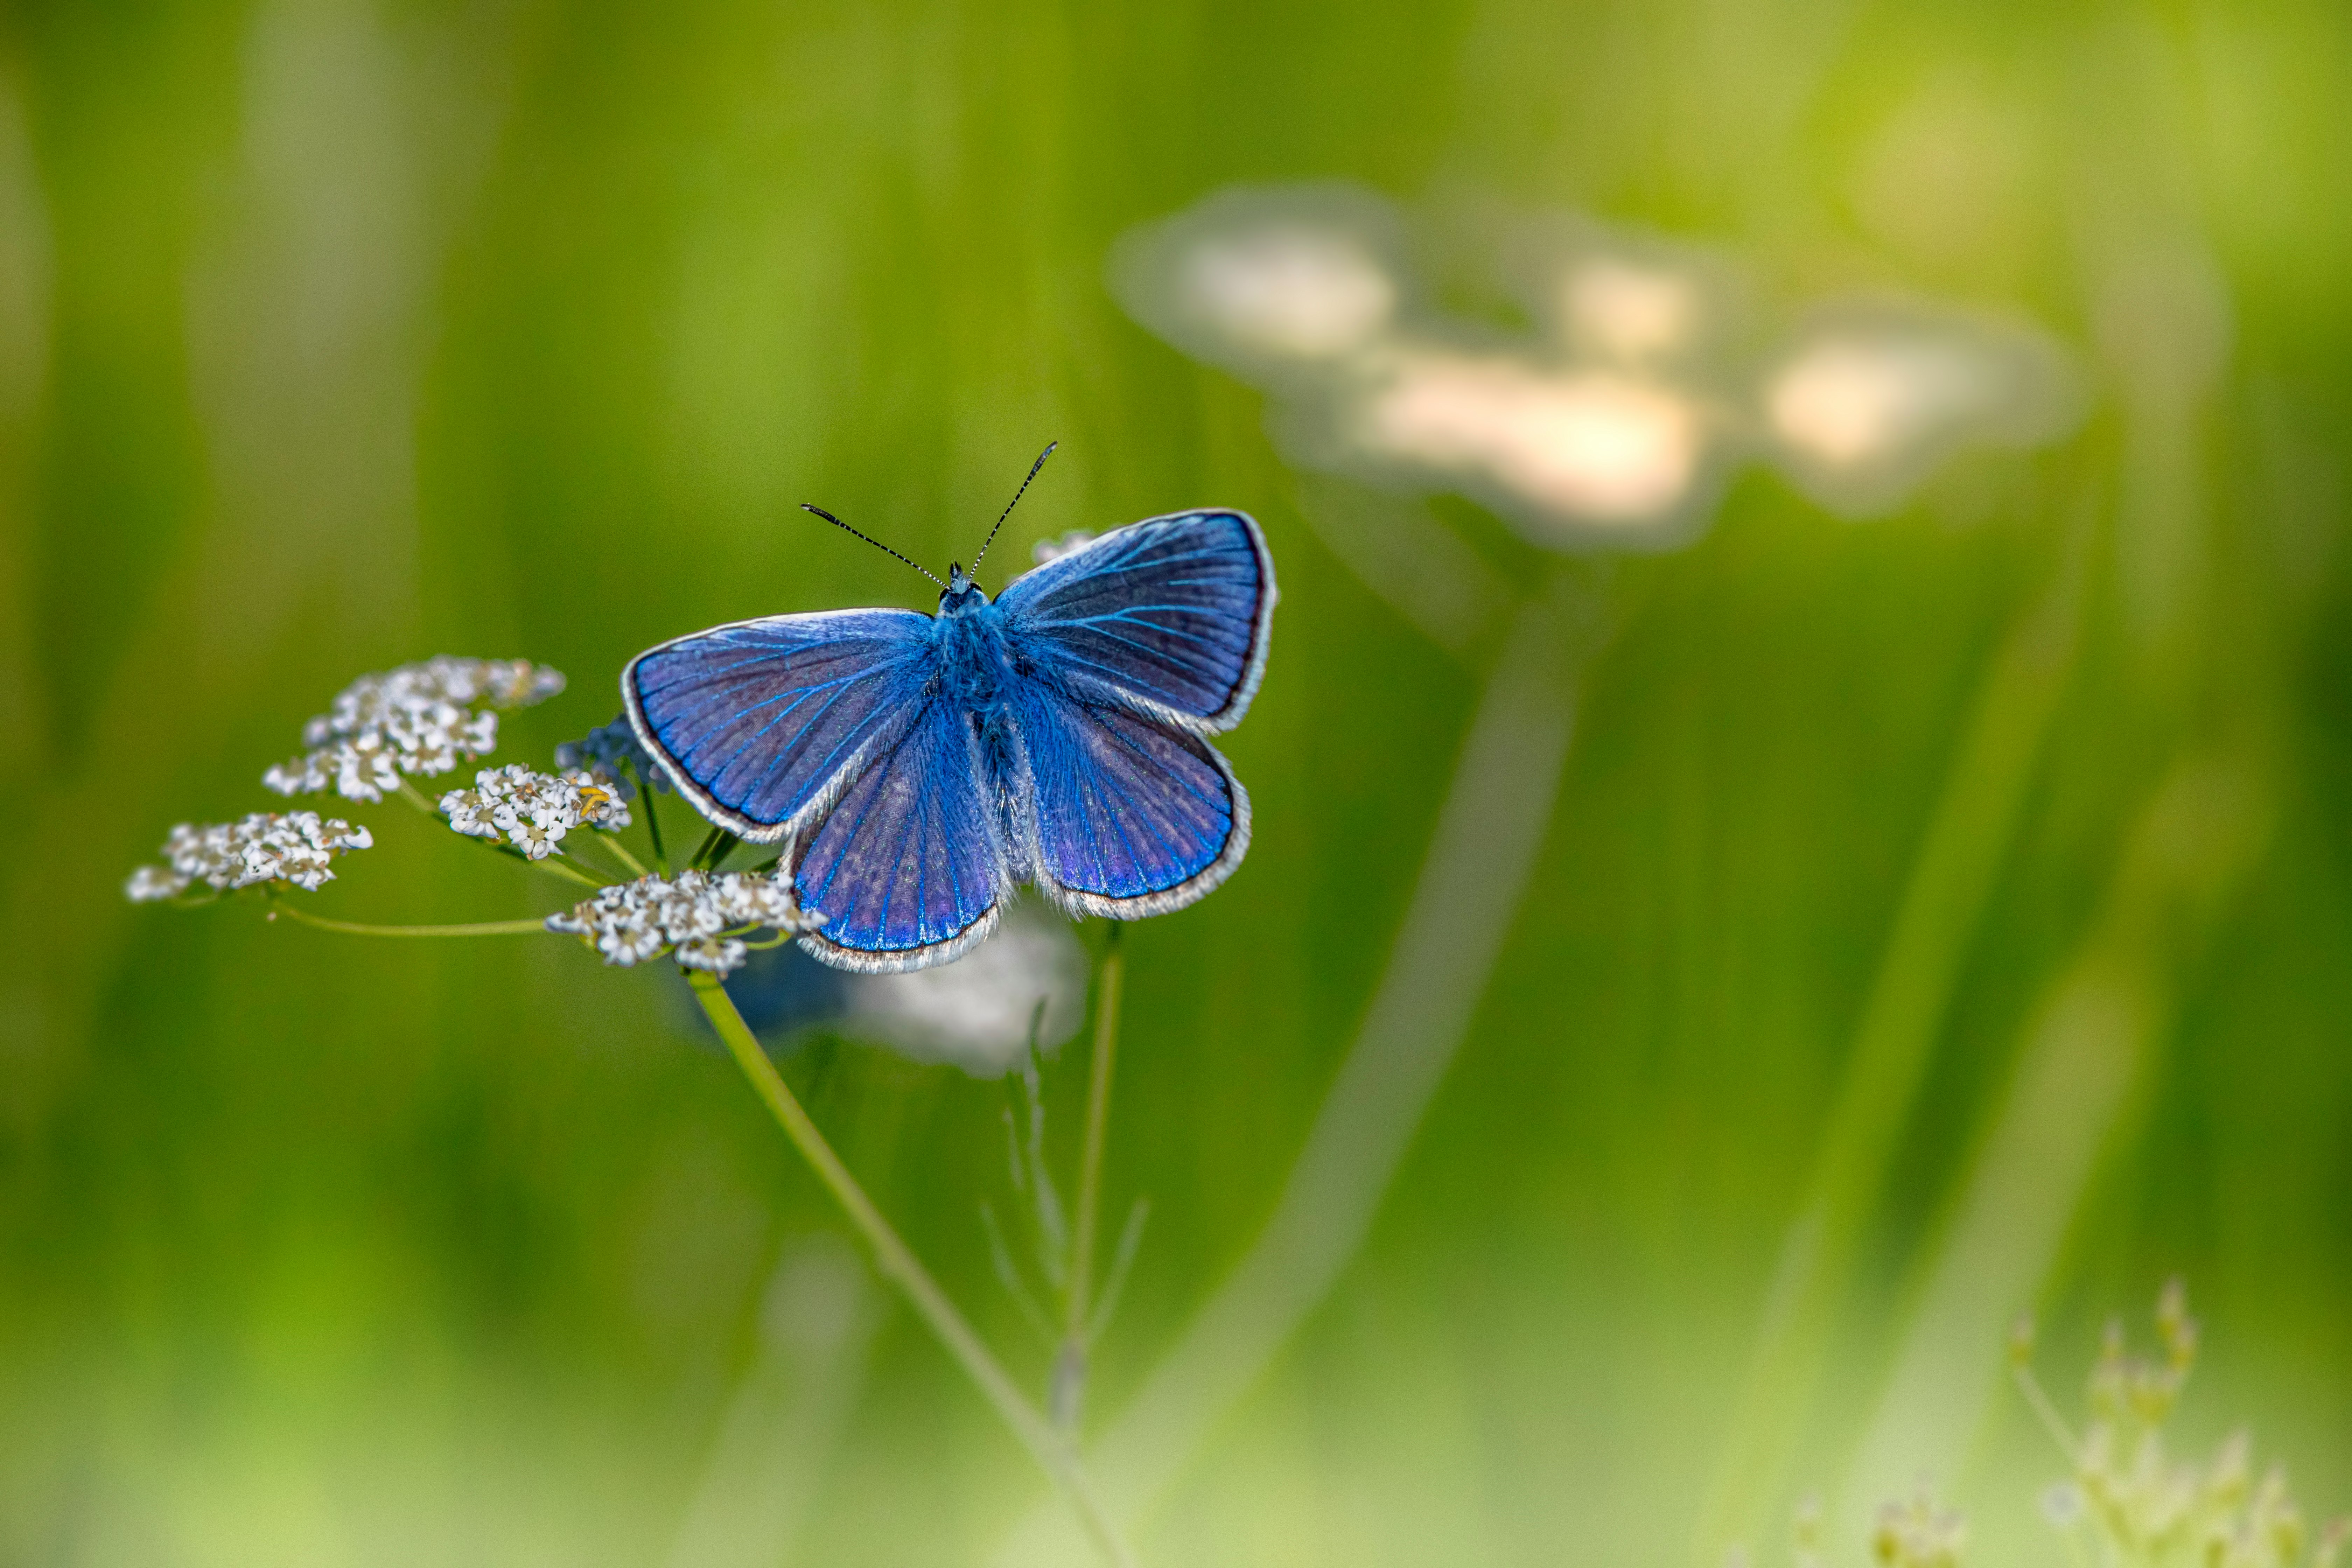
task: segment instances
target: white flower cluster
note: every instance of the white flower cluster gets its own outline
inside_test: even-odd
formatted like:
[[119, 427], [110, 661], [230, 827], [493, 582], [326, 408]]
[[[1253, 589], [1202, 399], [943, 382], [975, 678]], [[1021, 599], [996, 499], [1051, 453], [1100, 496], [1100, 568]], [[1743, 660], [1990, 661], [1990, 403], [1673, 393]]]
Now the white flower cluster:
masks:
[[267, 772], [264, 785], [285, 795], [333, 791], [348, 798], [374, 802], [398, 786], [401, 774], [436, 776], [495, 749], [499, 710], [532, 704], [563, 689], [562, 674], [527, 660], [488, 660], [444, 657], [361, 678], [335, 698], [329, 713], [312, 719], [303, 731], [307, 754]]
[[368, 829], [305, 810], [288, 814], [257, 813], [228, 825], [175, 826], [162, 849], [169, 867], [139, 867], [125, 885], [126, 896], [136, 902], [174, 899], [198, 880], [222, 890], [278, 882], [313, 891], [334, 876], [330, 863], [337, 854], [373, 847]]
[[631, 816], [609, 777], [580, 768], [558, 774], [541, 773], [520, 763], [481, 770], [472, 788], [446, 792], [438, 805], [457, 833], [493, 840], [504, 838], [530, 859], [541, 859], [554, 852], [566, 833], [582, 826], [615, 830], [631, 825]]
[[667, 793], [674, 788], [669, 777], [638, 740], [625, 715], [596, 729], [579, 741], [562, 743], [556, 748], [555, 758], [560, 769], [587, 768], [610, 777], [624, 801], [635, 799], [635, 786], [631, 775], [646, 780], [655, 790]]
[[679, 965], [724, 975], [741, 965], [748, 953], [740, 933], [761, 927], [789, 933], [814, 929], [823, 917], [800, 908], [789, 880], [782, 876], [755, 873], [709, 873], [689, 869], [670, 878], [652, 876], [603, 889], [569, 912], [547, 918], [549, 931], [578, 935], [597, 950], [608, 964], [630, 966], [671, 949]]

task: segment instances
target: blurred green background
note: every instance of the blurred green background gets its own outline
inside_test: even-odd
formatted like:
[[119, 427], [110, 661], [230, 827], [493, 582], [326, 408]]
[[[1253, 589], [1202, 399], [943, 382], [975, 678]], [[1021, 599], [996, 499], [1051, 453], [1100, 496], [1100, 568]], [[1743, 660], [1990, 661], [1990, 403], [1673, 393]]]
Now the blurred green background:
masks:
[[[1214, 899], [1136, 930], [1108, 1201], [1149, 1194], [1155, 1215], [1092, 1400], [1110, 1421], [1257, 1237], [1386, 966], [1486, 669], [1417, 637], [1303, 521], [1252, 392], [1129, 323], [1101, 280], [1116, 237], [1232, 183], [1347, 177], [1402, 198], [1570, 208], [1737, 250], [1781, 298], [1890, 286], [2027, 311], [2076, 348], [2095, 401], [2063, 447], [1950, 467], [1899, 516], [1848, 524], [1751, 471], [1696, 547], [1613, 569], [1618, 631], [1583, 671], [1577, 734], [1529, 884], [1467, 1036], [1360, 1250], [1138, 1523], [1147, 1562], [1237, 1564], [1717, 1563], [1733, 1540], [1775, 1563], [1796, 1498], [1826, 1498], [1840, 1558], [1920, 1453], [1974, 1522], [1973, 1561], [2054, 1561], [2032, 1492], [2064, 1466], [2000, 1384], [1999, 1328], [2031, 1306], [2069, 1394], [2104, 1318], [2184, 1274], [2209, 1327], [2190, 1436], [2249, 1419], [2318, 1514], [2352, 1506], [2352, 589], [2340, 454], [2352, 424], [2352, 16], [2317, 0], [1898, 6], [1811, 3], [1036, 5], [17, 1], [0, 13], [0, 740], [15, 833], [0, 894], [0, 1563], [35, 1564], [650, 1563], [719, 1561], [999, 1563], [1045, 1488], [948, 1361], [834, 1239], [846, 1233], [724, 1058], [699, 1045], [668, 973], [604, 971], [566, 942], [394, 944], [123, 903], [120, 881], [173, 825], [268, 807], [257, 778], [351, 676], [442, 651], [551, 661], [572, 689], [507, 724], [500, 760], [529, 760], [614, 714], [618, 666], [653, 641], [747, 615], [930, 598], [903, 569], [791, 510], [814, 499], [928, 562], [965, 556], [1039, 445], [1065, 443], [1015, 521], [1016, 542], [1217, 501], [1265, 521], [1285, 592], [1269, 678], [1230, 751], [1258, 806], [1251, 859]], [[786, 1068], [847, 1158], [1025, 1379], [1047, 1365], [993, 1280], [973, 1198], [1002, 1188], [1002, 1085], [824, 1043]], [[360, 921], [499, 919], [545, 912], [561, 896], [392, 805], [345, 809], [379, 834], [314, 907]], [[1464, 502], [1434, 505], [1507, 581], [1539, 574], [1537, 553]], [[1074, 1152], [1082, 1052], [1047, 1069], [1055, 1151]], [[1843, 1237], [1806, 1273], [1807, 1214]]]

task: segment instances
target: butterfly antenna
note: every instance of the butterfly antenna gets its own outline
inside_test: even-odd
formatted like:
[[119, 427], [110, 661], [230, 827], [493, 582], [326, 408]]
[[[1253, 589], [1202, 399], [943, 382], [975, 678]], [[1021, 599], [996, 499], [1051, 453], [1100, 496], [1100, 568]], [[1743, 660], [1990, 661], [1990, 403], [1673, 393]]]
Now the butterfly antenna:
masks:
[[814, 514], [910, 566], [945, 589], [948, 585], [932, 573], [894, 549], [850, 526], [825, 510], [810, 503], [802, 503], [803, 510]]
[[1058, 447], [1058, 440], [1050, 443], [1035, 460], [1013, 499], [1000, 515], [972, 564], [971, 574], [976, 580], [981, 559], [984, 556], [1003, 525], [1043, 466]]

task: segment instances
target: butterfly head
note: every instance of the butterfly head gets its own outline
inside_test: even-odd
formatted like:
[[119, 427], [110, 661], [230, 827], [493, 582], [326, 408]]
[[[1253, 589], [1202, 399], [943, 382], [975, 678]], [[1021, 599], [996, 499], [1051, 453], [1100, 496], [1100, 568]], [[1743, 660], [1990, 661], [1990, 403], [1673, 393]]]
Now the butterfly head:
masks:
[[971, 612], [990, 603], [987, 595], [960, 564], [951, 563], [948, 584], [939, 601], [939, 613], [942, 616], [953, 616]]

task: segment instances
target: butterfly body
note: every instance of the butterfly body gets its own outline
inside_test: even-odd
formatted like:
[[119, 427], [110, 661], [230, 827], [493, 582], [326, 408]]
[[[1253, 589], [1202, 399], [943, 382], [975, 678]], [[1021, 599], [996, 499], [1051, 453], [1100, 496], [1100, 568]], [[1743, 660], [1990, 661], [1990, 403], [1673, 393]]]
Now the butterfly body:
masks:
[[933, 614], [882, 609], [775, 616], [718, 627], [648, 649], [624, 671], [623, 696], [640, 739], [705, 815], [751, 840], [781, 841], [802, 901], [826, 920], [803, 944], [839, 968], [910, 970], [954, 957], [987, 935], [1013, 889], [1030, 881], [1068, 911], [1131, 919], [1183, 906], [1223, 881], [1247, 849], [1248, 795], [1207, 736], [1239, 722], [1263, 673], [1275, 593], [1271, 559], [1255, 522], [1239, 511], [1205, 510], [1158, 518], [1106, 534], [1013, 583], [996, 601], [955, 568]]

